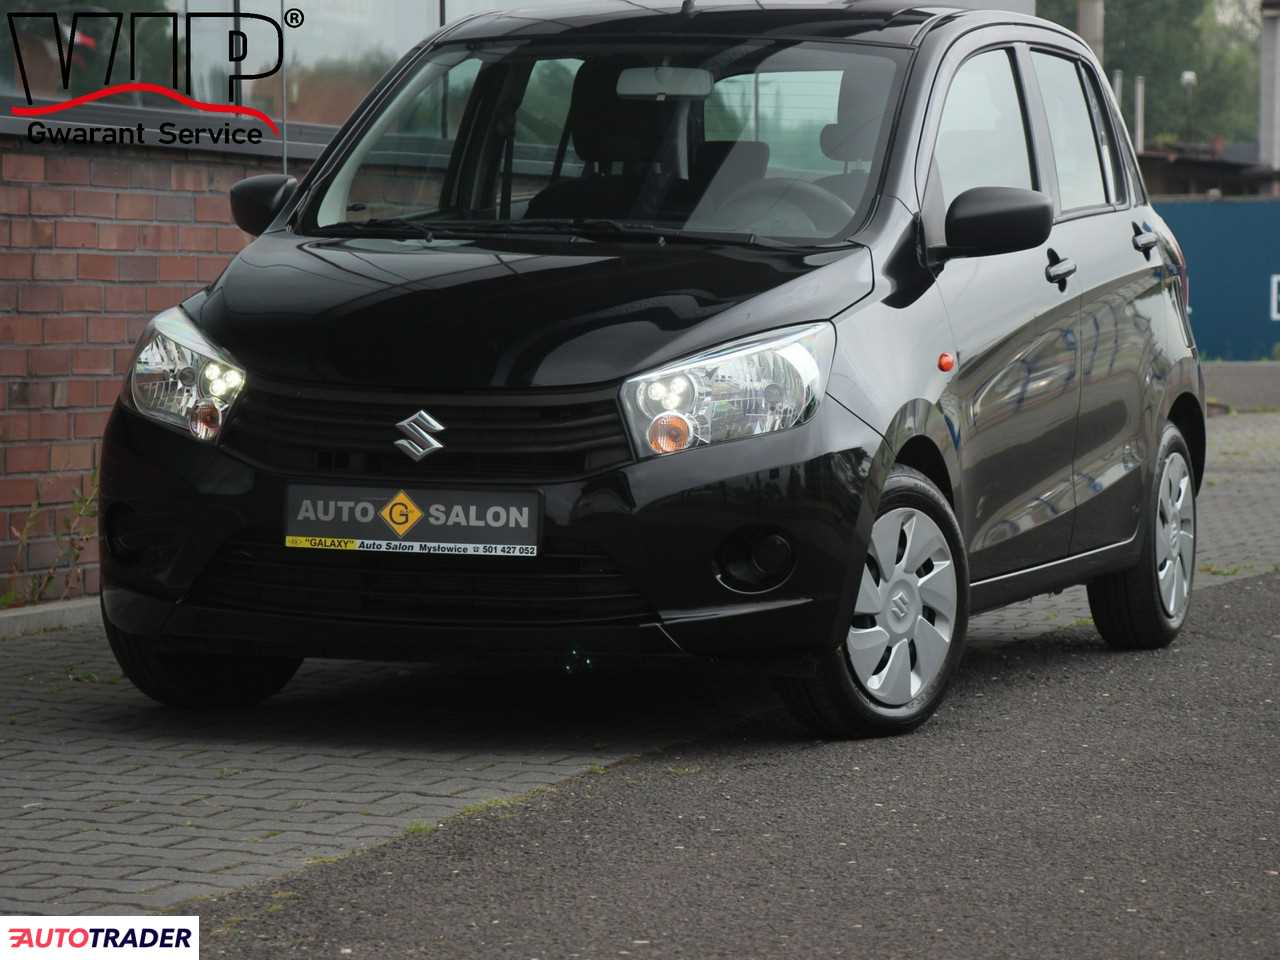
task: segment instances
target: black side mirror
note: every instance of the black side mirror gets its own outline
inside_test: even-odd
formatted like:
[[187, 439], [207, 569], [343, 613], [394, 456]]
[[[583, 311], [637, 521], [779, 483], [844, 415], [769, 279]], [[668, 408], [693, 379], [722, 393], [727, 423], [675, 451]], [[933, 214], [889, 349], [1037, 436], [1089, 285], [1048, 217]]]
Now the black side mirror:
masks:
[[954, 200], [946, 216], [946, 255], [953, 257], [979, 257], [1010, 253], [1036, 248], [1047, 241], [1052, 230], [1054, 213], [1051, 199], [1043, 193], [1022, 189], [999, 187], [980, 187], [964, 192]]
[[251, 177], [235, 183], [230, 189], [230, 205], [234, 220], [242, 230], [257, 237], [267, 229], [292, 196], [298, 185], [297, 179], [281, 174], [268, 174]]

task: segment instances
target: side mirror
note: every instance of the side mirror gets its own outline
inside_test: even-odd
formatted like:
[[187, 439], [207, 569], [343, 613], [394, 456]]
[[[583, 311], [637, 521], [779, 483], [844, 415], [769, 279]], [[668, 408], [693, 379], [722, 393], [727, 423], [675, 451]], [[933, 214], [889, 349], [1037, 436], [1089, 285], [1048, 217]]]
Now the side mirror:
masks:
[[979, 257], [1010, 253], [1036, 248], [1048, 241], [1053, 225], [1053, 208], [1051, 199], [1043, 193], [1022, 189], [999, 187], [980, 187], [964, 192], [954, 200], [946, 216], [946, 255], [952, 257]]
[[247, 233], [257, 237], [266, 230], [293, 195], [298, 185], [296, 178], [280, 174], [269, 174], [251, 177], [235, 183], [230, 189], [230, 204], [233, 217], [238, 226]]

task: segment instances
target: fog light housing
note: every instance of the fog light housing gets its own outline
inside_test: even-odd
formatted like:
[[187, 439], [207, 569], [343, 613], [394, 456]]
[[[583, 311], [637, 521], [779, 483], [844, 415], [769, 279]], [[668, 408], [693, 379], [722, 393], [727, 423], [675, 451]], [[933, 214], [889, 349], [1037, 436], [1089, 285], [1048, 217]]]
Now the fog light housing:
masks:
[[795, 551], [790, 541], [778, 531], [755, 528], [738, 532], [725, 541], [718, 554], [719, 575], [717, 579], [727, 588], [737, 593], [763, 593], [781, 586], [790, 577], [795, 565]]

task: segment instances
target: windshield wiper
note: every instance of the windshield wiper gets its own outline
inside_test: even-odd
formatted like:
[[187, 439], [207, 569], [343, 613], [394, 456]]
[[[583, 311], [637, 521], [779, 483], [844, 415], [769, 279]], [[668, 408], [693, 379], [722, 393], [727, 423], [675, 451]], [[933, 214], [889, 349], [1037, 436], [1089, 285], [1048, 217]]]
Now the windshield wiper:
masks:
[[424, 220], [418, 217], [395, 217], [343, 222], [320, 228], [325, 233], [331, 235], [377, 235], [394, 231], [421, 237], [430, 242], [437, 239], [489, 237], [524, 234], [553, 234], [578, 239], [588, 239], [609, 237], [621, 239], [639, 237], [653, 240], [661, 245], [669, 243], [746, 246], [779, 249], [794, 249], [794, 245], [753, 234], [724, 233], [689, 231], [653, 223], [631, 222], [609, 218], [586, 217], [569, 219], [538, 218], [509, 221]]

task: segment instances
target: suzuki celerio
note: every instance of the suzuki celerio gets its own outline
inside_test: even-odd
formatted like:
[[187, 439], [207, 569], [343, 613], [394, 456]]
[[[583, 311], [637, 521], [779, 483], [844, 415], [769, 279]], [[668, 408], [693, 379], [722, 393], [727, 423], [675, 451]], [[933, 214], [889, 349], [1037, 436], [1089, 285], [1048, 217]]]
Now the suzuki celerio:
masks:
[[1172, 234], [1151, 206], [1117, 107], [1092, 53], [1076, 36], [1036, 18], [871, 0], [827, 5], [754, 1], [666, 6], [611, 2], [480, 15], [447, 27], [410, 52], [374, 89], [302, 180], [259, 175], [232, 188], [236, 222], [257, 237], [211, 286], [150, 322], [106, 434], [102, 473], [103, 609], [111, 645], [130, 680], [164, 703], [203, 706], [252, 703], [283, 688], [303, 658], [430, 659], [514, 656], [700, 656], [755, 663], [775, 674], [788, 705], [812, 728], [830, 735], [909, 730], [934, 712], [959, 664], [972, 614], [1083, 583], [1105, 641], [1129, 649], [1168, 645], [1186, 618], [1195, 568], [1196, 496], [1206, 460], [1202, 377], [1188, 320], [1186, 263]]

